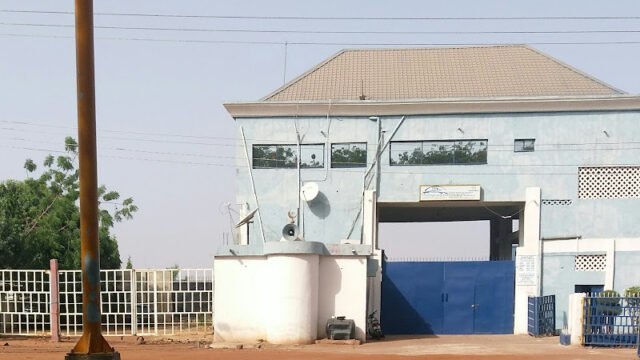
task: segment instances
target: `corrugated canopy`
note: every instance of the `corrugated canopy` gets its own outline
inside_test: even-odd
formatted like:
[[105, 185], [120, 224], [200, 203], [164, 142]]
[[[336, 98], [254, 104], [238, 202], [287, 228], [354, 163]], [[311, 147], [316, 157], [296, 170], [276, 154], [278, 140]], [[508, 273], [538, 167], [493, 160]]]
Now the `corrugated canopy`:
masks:
[[262, 99], [266, 102], [347, 101], [359, 100], [388, 101], [415, 99], [480, 98], [509, 97], [545, 97], [556, 96], [565, 97], [611, 95], [619, 95], [625, 93], [523, 44], [504, 46], [456, 48], [389, 49], [366, 49], [344, 50]]

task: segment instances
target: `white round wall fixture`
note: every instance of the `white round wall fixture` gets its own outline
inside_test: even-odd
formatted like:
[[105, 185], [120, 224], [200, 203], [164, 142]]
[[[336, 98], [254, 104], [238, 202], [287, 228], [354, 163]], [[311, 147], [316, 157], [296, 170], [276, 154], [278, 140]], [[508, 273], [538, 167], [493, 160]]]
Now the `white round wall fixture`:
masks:
[[301, 199], [302, 199], [307, 202], [313, 201], [318, 195], [319, 193], [319, 187], [317, 183], [313, 182], [306, 182], [302, 187], [300, 193]]

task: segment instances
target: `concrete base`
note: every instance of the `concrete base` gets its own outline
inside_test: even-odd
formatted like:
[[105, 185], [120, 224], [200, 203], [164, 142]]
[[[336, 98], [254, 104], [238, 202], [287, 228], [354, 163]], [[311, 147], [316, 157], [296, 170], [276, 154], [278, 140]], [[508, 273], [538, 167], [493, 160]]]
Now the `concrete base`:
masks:
[[69, 353], [65, 356], [65, 360], [121, 360], [120, 354], [117, 352], [113, 352], [111, 353], [99, 353], [87, 354]]
[[356, 339], [342, 340], [321, 339], [315, 341], [315, 344], [320, 344], [341, 345], [360, 345], [361, 341]]

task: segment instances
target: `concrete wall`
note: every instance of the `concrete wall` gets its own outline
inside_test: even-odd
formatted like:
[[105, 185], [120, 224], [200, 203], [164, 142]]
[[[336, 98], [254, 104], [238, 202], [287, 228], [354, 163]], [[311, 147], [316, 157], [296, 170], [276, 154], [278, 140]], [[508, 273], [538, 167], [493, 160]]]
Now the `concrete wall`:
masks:
[[[482, 201], [488, 204], [495, 202], [524, 203], [529, 207], [530, 189], [537, 189], [535, 204], [523, 223], [530, 231], [522, 231], [518, 254], [527, 258], [535, 257], [536, 284], [516, 286], [515, 332], [526, 332], [526, 296], [553, 292], [565, 294], [570, 290], [569, 281], [583, 281], [582, 275], [563, 272], [567, 265], [561, 257], [549, 257], [544, 269], [540, 268], [539, 238], [575, 236], [603, 241], [615, 238], [640, 239], [640, 232], [635, 215], [640, 213], [640, 202], [636, 199], [578, 199], [578, 167], [585, 166], [639, 165], [640, 148], [632, 144], [640, 138], [640, 112], [636, 111], [601, 112], [443, 115], [407, 117], [392, 140], [399, 141], [475, 139], [488, 139], [487, 164], [477, 165], [391, 166], [389, 162], [390, 147], [382, 154], [380, 187], [373, 181], [378, 203], [418, 202], [420, 184], [479, 184], [482, 188]], [[325, 144], [324, 169], [301, 169], [301, 180], [317, 182], [321, 192], [320, 201], [312, 206], [302, 206], [305, 240], [335, 244], [347, 238], [357, 241], [361, 239], [363, 179], [365, 168], [330, 169], [330, 147], [332, 143], [367, 142], [368, 164], [373, 163], [378, 136], [378, 123], [365, 117], [328, 117], [235, 119], [246, 135], [248, 152], [251, 157], [252, 144], [296, 144], [295, 122], [305, 144]], [[287, 212], [298, 207], [297, 171], [293, 169], [252, 169], [260, 205], [266, 241], [279, 240], [282, 226], [288, 221]], [[237, 152], [238, 203], [248, 203], [251, 210], [255, 207], [243, 144], [240, 140]], [[534, 152], [513, 152], [513, 145], [516, 138], [532, 138], [536, 139]], [[389, 138], [401, 116], [380, 118], [385, 139]], [[623, 255], [615, 270], [624, 273], [634, 271], [632, 255]], [[250, 243], [262, 247], [258, 221], [250, 225]], [[614, 284], [617, 275], [612, 270], [605, 275], [605, 284]], [[551, 205], [543, 200], [571, 200], [563, 205]], [[551, 280], [562, 273], [564, 279]], [[629, 240], [638, 244], [640, 240]]]
[[[569, 199], [573, 204], [566, 206], [543, 206], [541, 237], [576, 235], [587, 237], [640, 237], [640, 230], [631, 214], [640, 212], [640, 202], [633, 199], [591, 200], [577, 198], [577, 168], [582, 165], [638, 164], [640, 149], [629, 144], [640, 138], [640, 112], [604, 112], [594, 113], [486, 114], [471, 115], [409, 116], [392, 140], [488, 139], [488, 164], [482, 165], [389, 166], [389, 147], [382, 156], [382, 176], [377, 202], [417, 202], [419, 184], [481, 184], [485, 202], [524, 202], [526, 187], [541, 187], [542, 199]], [[325, 169], [302, 169], [302, 180], [318, 182], [323, 196], [315, 208], [304, 207], [306, 240], [334, 243], [346, 238], [353, 227], [350, 238], [359, 240], [362, 217], [357, 216], [361, 206], [363, 168], [330, 169], [330, 144], [342, 142], [368, 142], [368, 163], [372, 164], [377, 144], [377, 123], [366, 118], [339, 117], [298, 118], [298, 127], [305, 144], [325, 143]], [[282, 226], [288, 221], [287, 212], [297, 208], [297, 171], [293, 169], [253, 169], [255, 184], [260, 203], [267, 242], [279, 239]], [[244, 128], [250, 157], [252, 144], [296, 144], [294, 118], [270, 118], [266, 119], [236, 119], [238, 125]], [[240, 140], [237, 152], [238, 202], [255, 207], [246, 164], [244, 149]], [[515, 138], [536, 138], [535, 152], [513, 153]], [[383, 131], [388, 139], [400, 117], [381, 118]], [[252, 243], [261, 241], [255, 221], [250, 233]]]
[[355, 321], [356, 327], [356, 337], [363, 342], [366, 337], [366, 296], [367, 288], [366, 257], [321, 257], [320, 264], [320, 269], [318, 319], [318, 336], [322, 338], [326, 337], [326, 322], [333, 316], [344, 316]]
[[615, 272], [614, 281], [615, 287], [620, 293], [629, 287], [640, 286], [640, 251], [620, 251], [616, 252], [615, 263]]
[[[640, 238], [611, 239], [606, 238], [598, 239], [580, 239], [560, 241], [544, 241], [544, 247], [542, 287], [543, 295], [556, 295], [556, 327], [561, 329], [568, 315], [569, 294], [573, 293], [576, 285], [603, 285], [605, 289], [613, 289], [623, 294], [624, 290], [632, 286], [638, 286], [640, 282], [640, 273], [638, 269], [638, 259], [640, 259]], [[604, 271], [575, 271], [575, 255], [602, 254], [607, 256], [607, 264]]]
[[[318, 261], [318, 255], [280, 255], [276, 256], [252, 256], [216, 257], [214, 261], [215, 273], [215, 285], [214, 340], [222, 342], [252, 342], [262, 339], [275, 343], [307, 343], [318, 338], [324, 338], [326, 321], [333, 316], [345, 316], [354, 320], [356, 324], [356, 336], [360, 341], [365, 341], [366, 321], [366, 305], [367, 263], [366, 256], [320, 256]], [[316, 257], [315, 270], [312, 262], [307, 261], [309, 257]], [[315, 277], [315, 284], [307, 279], [307, 275], [311, 278]]]
[[270, 291], [265, 285], [266, 257], [228, 257], [226, 258], [216, 258], [214, 262], [215, 293], [214, 308], [214, 337], [216, 341], [254, 341], [267, 338], [265, 323], [267, 318], [266, 294]]

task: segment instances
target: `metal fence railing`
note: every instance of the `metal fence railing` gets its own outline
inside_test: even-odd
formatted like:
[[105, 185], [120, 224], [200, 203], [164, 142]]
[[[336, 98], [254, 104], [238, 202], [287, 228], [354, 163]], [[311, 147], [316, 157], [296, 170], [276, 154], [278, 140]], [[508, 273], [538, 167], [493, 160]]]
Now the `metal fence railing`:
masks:
[[[117, 270], [101, 270], [101, 305], [103, 334], [110, 336], [137, 335], [169, 335], [188, 332], [211, 332], [213, 323], [213, 269], [119, 269]], [[0, 335], [44, 335], [51, 334], [51, 272], [46, 270], [0, 270]], [[82, 275], [80, 270], [64, 270], [58, 272], [59, 328], [60, 334], [66, 336], [78, 336], [82, 334]]]
[[49, 272], [44, 270], [0, 270], [0, 334], [28, 335], [33, 334], [43, 334], [49, 331], [50, 323], [49, 306], [50, 302], [49, 283]]
[[552, 336], [556, 335], [556, 312], [555, 295], [547, 295], [549, 296], [528, 297], [528, 334], [532, 336]]
[[603, 293], [591, 294], [586, 297], [584, 301], [584, 345], [599, 346], [607, 346], [630, 347], [637, 345], [638, 339], [640, 308], [640, 297], [624, 297], [612, 295], [604, 291]]

